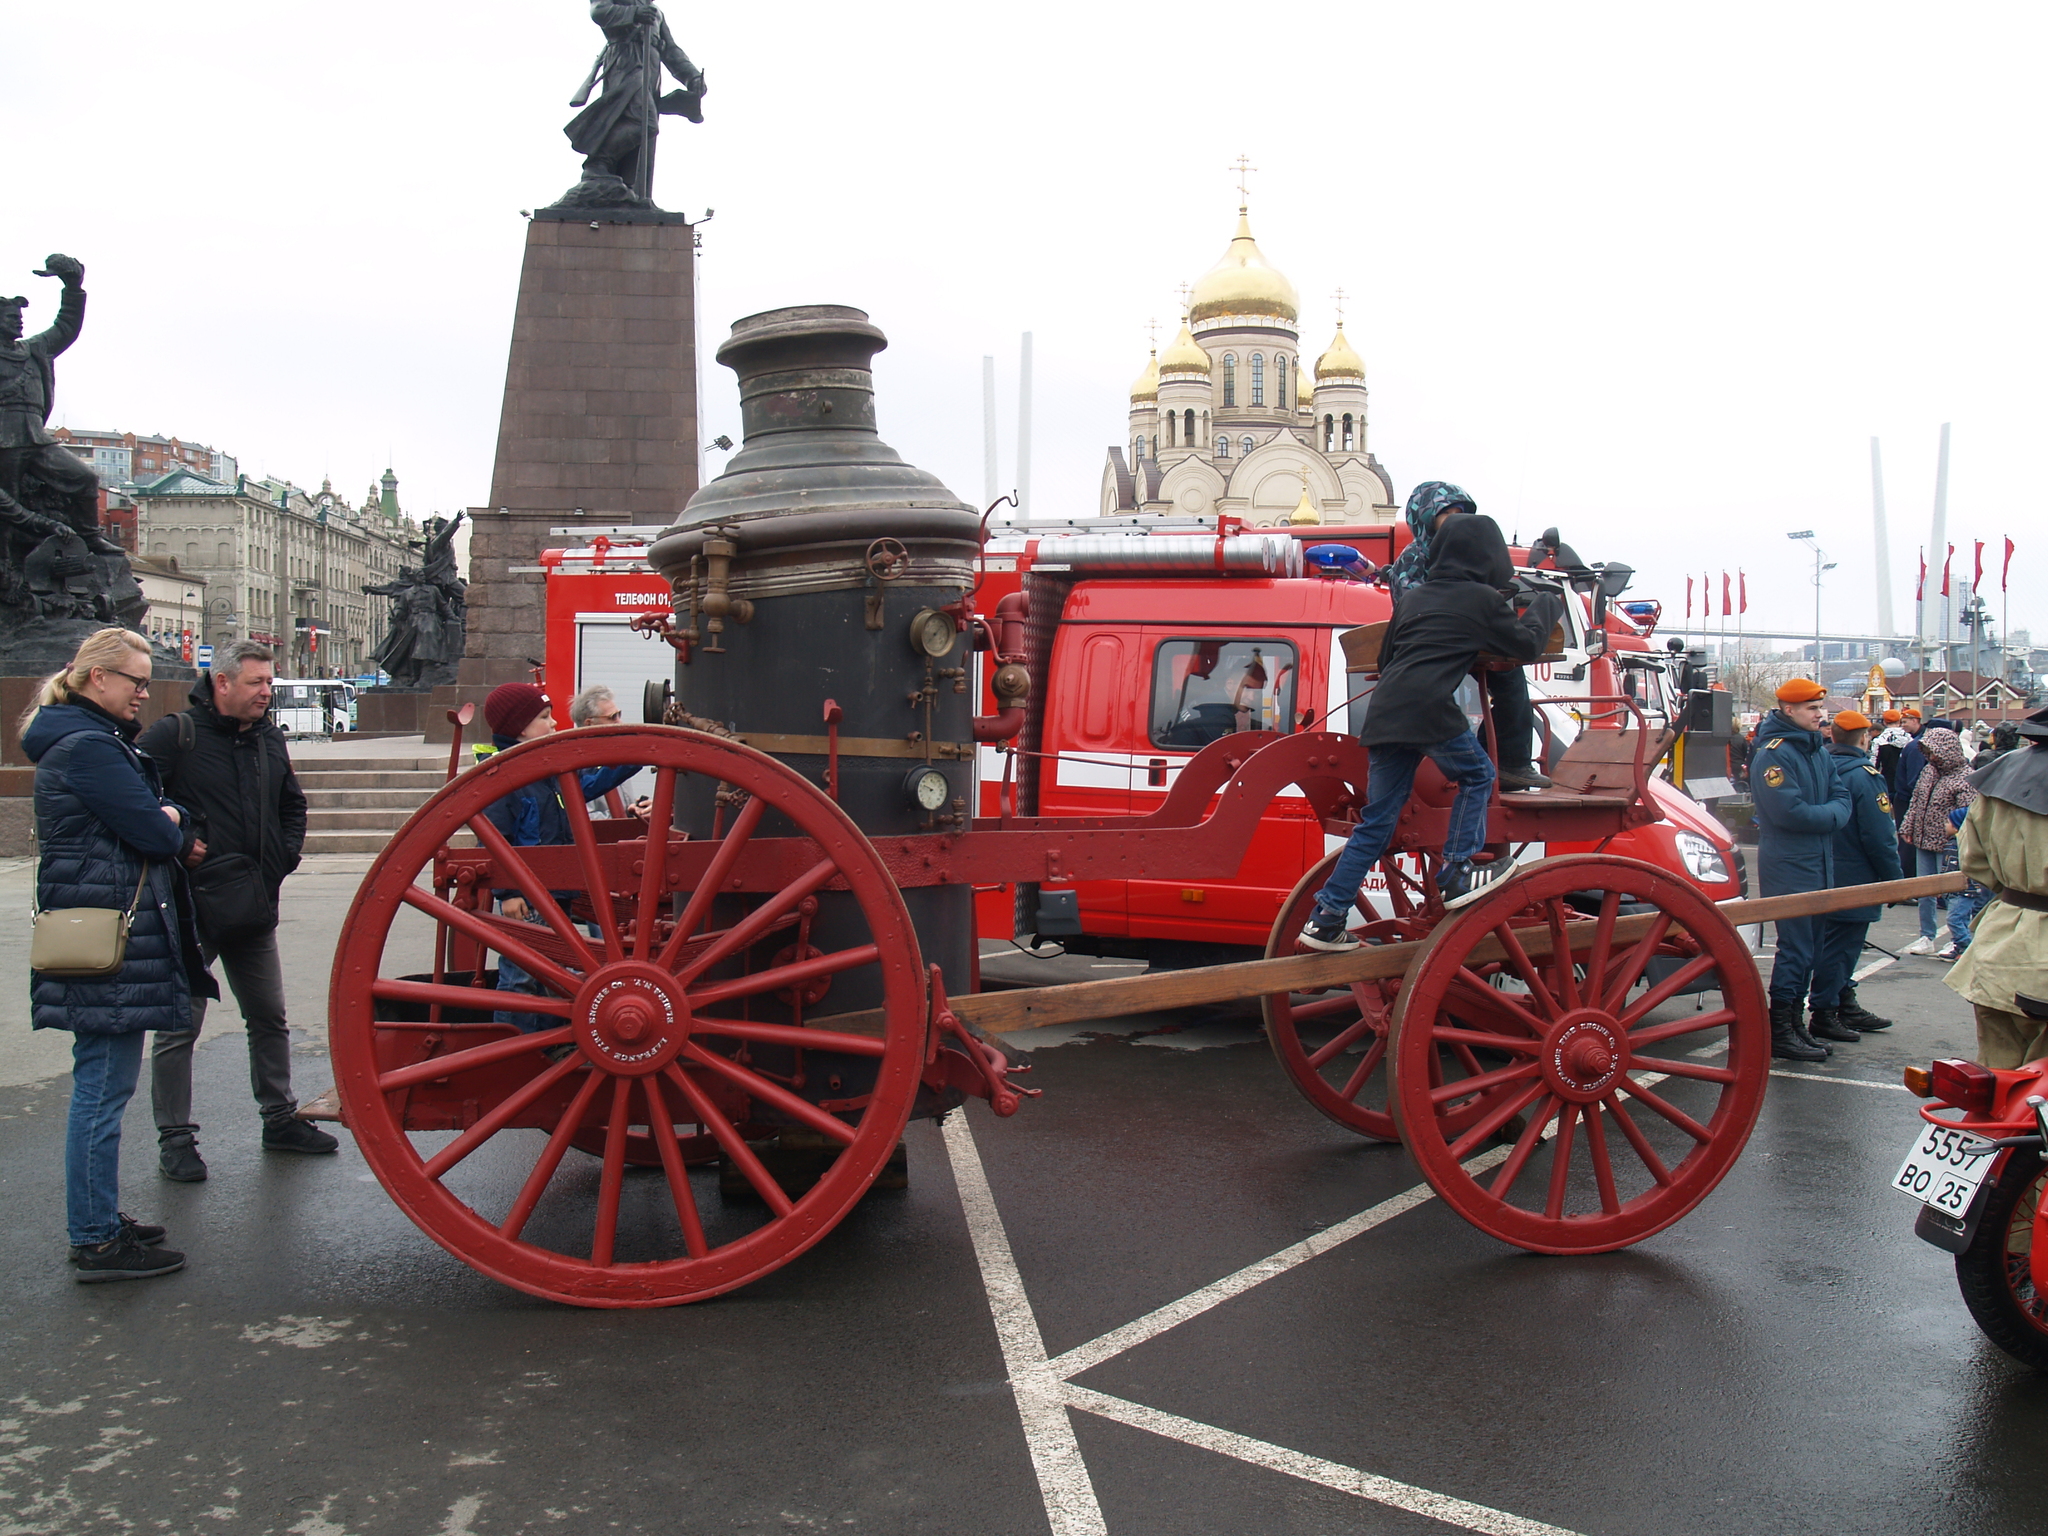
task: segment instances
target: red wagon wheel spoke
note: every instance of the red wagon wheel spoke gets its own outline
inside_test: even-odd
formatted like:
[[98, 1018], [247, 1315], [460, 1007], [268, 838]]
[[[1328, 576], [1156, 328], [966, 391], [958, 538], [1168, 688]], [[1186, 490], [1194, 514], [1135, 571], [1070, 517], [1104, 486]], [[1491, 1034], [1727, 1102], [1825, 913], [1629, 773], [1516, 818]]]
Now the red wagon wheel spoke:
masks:
[[[372, 996], [379, 1000], [415, 1003], [490, 1012], [505, 1008], [507, 994], [494, 988], [392, 979], [380, 979], [372, 984]], [[567, 1018], [574, 1005], [569, 998], [530, 994], [517, 994], [517, 1011]]]
[[614, 1257], [620, 1201], [625, 1167], [625, 1151], [633, 1079], [620, 1076], [614, 1080], [611, 1109], [605, 1143], [591, 1250], [591, 1264], [601, 1268], [611, 1266]]
[[[504, 1038], [380, 1073], [375, 1080], [377, 1089], [386, 1092], [504, 1061], [529, 1053], [543, 1050], [554, 1044], [566, 1043], [570, 1037], [567, 1028]], [[503, 999], [507, 994], [492, 992], [491, 997]]]
[[850, 1055], [878, 1057], [884, 1054], [884, 1043], [880, 1038], [848, 1034], [821, 1027], [797, 1027], [752, 1021], [707, 1017], [699, 1017], [697, 1033], [812, 1050], [828, 1050]]
[[1600, 910], [1595, 921], [1594, 938], [1586, 963], [1585, 992], [1588, 997], [1605, 997], [1606, 975], [1611, 956], [1614, 930], [1621, 900], [1619, 891], [1603, 892]]
[[1346, 999], [1359, 1014], [1357, 1020], [1344, 1028], [1326, 1044], [1309, 1055], [1310, 1066], [1319, 1069], [1328, 1062], [1349, 1051], [1352, 1046], [1369, 1034], [1379, 1036], [1374, 1047], [1368, 1047], [1368, 1053], [1383, 1044], [1386, 1027], [1384, 1012], [1376, 1004], [1357, 999]]
[[569, 821], [573, 843], [600, 934], [606, 963], [615, 962], [624, 957], [610, 886], [602, 870], [592, 821], [582, 794], [580, 772], [561, 772], [556, 778], [557, 789]]
[[1583, 1119], [1587, 1137], [1589, 1159], [1593, 1169], [1601, 1208], [1604, 1213], [1614, 1215], [1620, 1211], [1620, 1202], [1600, 1114], [1600, 1105], [1596, 1103], [1585, 1108]]
[[1296, 1023], [1309, 1022], [1336, 1015], [1347, 1015], [1359, 1006], [1356, 990], [1368, 984], [1362, 983], [1337, 991], [1313, 1003], [1307, 1003], [1294, 1006], [1291, 1011]]
[[708, 1008], [736, 998], [761, 995], [799, 986], [813, 980], [872, 963], [881, 957], [877, 946], [868, 944], [756, 972], [746, 976], [703, 986], [691, 992], [692, 1009]]
[[[1756, 969], [1737, 933], [1697, 888], [1645, 863], [1596, 855], [1574, 855], [1534, 862], [1435, 929], [1407, 974], [1394, 1021], [1392, 1108], [1401, 1134], [1433, 1189], [1483, 1231], [1536, 1252], [1591, 1253], [1624, 1246], [1666, 1228], [1707, 1197], [1738, 1156], [1758, 1113], [1769, 1068], [1767, 1008]], [[1647, 1054], [1654, 1045], [1725, 1028], [1727, 1057], [1714, 1063]], [[1454, 1082], [1440, 1080], [1447, 1047], [1507, 1053], [1508, 1062]], [[1722, 989], [1721, 1005], [1684, 1020], [1660, 1019], [1656, 1010], [1704, 982]], [[1490, 1138], [1511, 1132], [1524, 1117], [1513, 1147], [1490, 1176], [1461, 1166]], [[1501, 970], [1530, 989], [1510, 997], [1489, 986], [1475, 952], [1497, 948], [1505, 958]], [[1617, 949], [1612, 940], [1623, 907], [1655, 912], [1639, 941]], [[1555, 1122], [1554, 1145], [1540, 1179], [1528, 1177], [1546, 1127]], [[1628, 996], [1661, 957], [1676, 962], [1632, 1002]], [[1597, 917], [1576, 916], [1586, 891], [1600, 892]], [[1628, 1098], [1646, 1107], [1654, 1118], [1638, 1120]]]
[[546, 886], [485, 814], [470, 817], [468, 827], [492, 856], [499, 876], [508, 884], [518, 888], [526, 901], [551, 929], [568, 944], [584, 971], [597, 968], [598, 960], [580, 932], [561, 909]]
[[1663, 1025], [1637, 1027], [1630, 1030], [1631, 1046], [1639, 1050], [1645, 1046], [1733, 1024], [1737, 1021], [1734, 1012], [1725, 1008]]
[[573, 994], [580, 984], [579, 979], [557, 963], [505, 931], [504, 926], [446, 901], [439, 901], [409, 886], [399, 898], [406, 904], [511, 959], [531, 976], [565, 995]]
[[821, 1134], [846, 1143], [853, 1141], [855, 1127], [814, 1106], [807, 1101], [727, 1058], [693, 1042], [684, 1048], [683, 1055], [747, 1091], [753, 1097], [788, 1115]]
[[1626, 952], [1616, 967], [1602, 1000], [1602, 1007], [1612, 1014], [1620, 1009], [1629, 991], [1643, 975], [1670, 930], [1672, 915], [1661, 911], [1655, 914], [1650, 930]]
[[749, 801], [725, 832], [705, 872], [678, 919], [674, 930], [656, 962], [663, 970], [674, 970], [685, 945], [708, 915], [712, 901], [719, 894], [765, 813], [767, 803], [757, 798]]
[[752, 1185], [758, 1195], [779, 1215], [787, 1215], [794, 1207], [787, 1195], [734, 1127], [729, 1126], [687, 1075], [671, 1065], [665, 1073], [676, 1083], [694, 1112], [704, 1117], [722, 1148]]
[[466, 1158], [536, 1100], [580, 1065], [575, 1059], [566, 1058], [554, 1064], [508, 1096], [454, 1141], [426, 1161], [422, 1171], [430, 1178], [439, 1178]]
[[1387, 1034], [1380, 1029], [1339, 1092], [1343, 1100], [1355, 1102], [1383, 1060], [1387, 1049]]
[[497, 1229], [507, 1239], [518, 1238], [567, 1151], [577, 1128], [606, 1079], [595, 1073], [589, 1075], [550, 1136], [541, 1156], [526, 1179], [507, 1216]]
[[[645, 859], [634, 933], [634, 955], [645, 960], [651, 952], [655, 927], [665, 895], [666, 861], [649, 855]], [[677, 773], [673, 767], [663, 767], [657, 771], [647, 824], [650, 851], [656, 839], [666, 840], [673, 821]]]
[[[776, 761], [738, 743], [671, 727], [623, 727], [553, 736], [511, 748], [439, 790], [379, 855], [355, 900], [330, 995], [330, 1040], [346, 1121], [385, 1190], [440, 1245], [491, 1277], [541, 1296], [588, 1306], [663, 1306], [731, 1291], [817, 1245], [864, 1194], [896, 1149], [921, 1084], [926, 1042], [924, 973], [904, 900], [871, 844], [825, 793]], [[483, 814], [492, 802], [534, 785], [560, 790], [568, 820], [567, 847], [546, 857], [513, 847]], [[655, 775], [650, 825], [595, 828], [579, 794], [585, 770], [628, 762]], [[818, 1133], [836, 1151], [800, 1194], [788, 1194], [749, 1141], [781, 1126]], [[842, 1008], [864, 1008], [880, 992], [875, 1034], [805, 1027], [785, 998], [827, 986], [844, 988]], [[688, 774], [741, 797], [729, 831], [709, 849], [680, 788]], [[410, 907], [434, 923], [434, 974], [400, 975], [392, 925]], [[481, 1020], [503, 1011], [544, 1015], [559, 1028], [493, 1035], [435, 1056], [437, 1029], [464, 1043], [479, 1025], [434, 1023], [440, 1013]], [[708, 1220], [708, 1183], [691, 1166], [716, 1155], [758, 1196]], [[536, 978], [536, 996], [475, 985], [476, 951], [498, 953]], [[824, 912], [830, 951], [775, 964], [786, 927]], [[522, 891], [541, 923], [519, 924], [466, 907], [494, 886]], [[660, 1167], [667, 1190], [655, 1209], [626, 1195], [625, 1170], [632, 1164]], [[599, 1155], [595, 1181], [556, 1178], [571, 1145]], [[850, 1109], [835, 1115], [813, 1101], [845, 1073]], [[708, 854], [700, 877], [676, 878], [687, 847], [690, 861]], [[581, 882], [574, 912], [549, 887]], [[804, 872], [762, 882], [761, 867]]]
[[656, 1075], [641, 1080], [647, 1106], [649, 1129], [657, 1148], [688, 1253], [694, 1258], [701, 1258], [709, 1251], [701, 1219], [689, 1182], [681, 1148], [673, 1130], [673, 1125]]
[[806, 873], [766, 899], [742, 921], [727, 931], [725, 935], [689, 961], [677, 974], [686, 986], [712, 966], [762, 937], [782, 914], [816, 891], [839, 872], [834, 860], [825, 859], [812, 866]]

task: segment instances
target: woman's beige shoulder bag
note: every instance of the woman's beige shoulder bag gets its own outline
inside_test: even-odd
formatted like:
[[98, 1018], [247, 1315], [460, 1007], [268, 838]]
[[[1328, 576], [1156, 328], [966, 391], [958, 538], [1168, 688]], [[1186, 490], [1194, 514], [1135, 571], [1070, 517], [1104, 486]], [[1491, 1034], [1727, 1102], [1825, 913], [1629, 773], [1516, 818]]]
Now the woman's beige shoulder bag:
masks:
[[150, 867], [145, 859], [139, 872], [135, 895], [127, 910], [87, 907], [59, 909], [34, 909], [34, 882], [31, 887], [34, 914], [30, 959], [33, 972], [60, 978], [105, 978], [118, 974], [123, 965], [131, 923]]

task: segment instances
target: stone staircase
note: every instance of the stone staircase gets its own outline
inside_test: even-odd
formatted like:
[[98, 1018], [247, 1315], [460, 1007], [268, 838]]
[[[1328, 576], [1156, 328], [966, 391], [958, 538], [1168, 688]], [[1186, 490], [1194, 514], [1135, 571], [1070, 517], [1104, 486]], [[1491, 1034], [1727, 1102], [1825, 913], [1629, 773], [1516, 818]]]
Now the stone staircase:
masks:
[[382, 850], [413, 812], [446, 781], [445, 758], [321, 756], [294, 759], [293, 767], [309, 804], [305, 853], [372, 854]]

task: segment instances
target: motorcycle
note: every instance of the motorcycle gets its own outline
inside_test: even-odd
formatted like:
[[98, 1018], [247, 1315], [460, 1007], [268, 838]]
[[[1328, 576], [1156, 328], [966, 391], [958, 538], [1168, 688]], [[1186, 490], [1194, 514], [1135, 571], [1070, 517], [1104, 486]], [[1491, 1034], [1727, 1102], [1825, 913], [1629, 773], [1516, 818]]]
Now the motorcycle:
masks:
[[[1924, 1125], [1891, 1184], [1922, 1202], [1914, 1230], [1921, 1239], [1954, 1255], [1959, 1289], [1974, 1320], [1992, 1342], [2029, 1368], [2048, 1374], [2048, 1205], [2044, 1205], [2044, 1186], [2048, 1186], [2048, 1059], [2035, 1060], [2016, 1070], [1995, 1070], [1959, 1057], [1904, 1071], [1905, 1085], [1918, 1097], [1933, 1101], [1919, 1109]], [[2048, 1001], [2021, 994], [2016, 1001], [2026, 1017], [2048, 1021]]]

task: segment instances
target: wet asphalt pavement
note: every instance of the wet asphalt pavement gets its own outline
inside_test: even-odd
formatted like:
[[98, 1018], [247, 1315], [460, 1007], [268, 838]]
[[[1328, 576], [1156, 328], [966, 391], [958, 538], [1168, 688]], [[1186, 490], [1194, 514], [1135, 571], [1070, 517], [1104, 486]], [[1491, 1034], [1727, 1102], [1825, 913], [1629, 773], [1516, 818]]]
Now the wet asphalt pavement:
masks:
[[[1985, 1342], [1961, 1306], [1947, 1257], [1911, 1237], [1912, 1202], [1885, 1189], [1916, 1123], [1897, 1069], [1973, 1047], [1967, 1012], [1930, 960], [1907, 959], [1868, 978], [1862, 1000], [1901, 1023], [1797, 1077], [1775, 1077], [1750, 1148], [1716, 1194], [1678, 1226], [1623, 1253], [1584, 1259], [1531, 1257], [1485, 1237], [1432, 1198], [1351, 1231], [1339, 1225], [1420, 1183], [1401, 1149], [1362, 1143], [1299, 1101], [1244, 1016], [1154, 1016], [1034, 1042], [1036, 1100], [1005, 1122], [976, 1105], [948, 1125], [910, 1128], [911, 1188], [872, 1196], [814, 1251], [742, 1292], [689, 1308], [605, 1313], [545, 1304], [480, 1277], [435, 1247], [392, 1206], [349, 1143], [332, 1159], [260, 1154], [238, 1034], [202, 1045], [197, 1076], [210, 1183], [160, 1183], [143, 1101], [129, 1115], [123, 1208], [168, 1225], [191, 1267], [158, 1282], [79, 1287], [62, 1260], [61, 1136], [68, 1077], [16, 1070], [0, 1093], [0, 1282], [0, 1536], [145, 1531], [302, 1536], [492, 1536], [515, 1532], [1239, 1533], [1674, 1532], [2040, 1533], [2048, 1523], [2036, 1468], [2048, 1431], [2048, 1387]], [[295, 1020], [317, 1025], [330, 945], [355, 877], [342, 865], [296, 875], [290, 947]], [[990, 971], [1057, 980], [1116, 973], [1087, 961], [1009, 958]], [[1079, 1406], [1045, 1410], [1009, 1383], [1036, 1343], [1053, 1360], [1033, 1386]], [[329, 1081], [317, 1031], [298, 1045], [302, 1097]], [[992, 1299], [984, 1268], [1002, 1238], [1022, 1288]], [[1894, 910], [1874, 936], [1892, 948], [1912, 935], [1909, 913]], [[0, 1019], [17, 1058], [24, 1026], [18, 1000]], [[1175, 1304], [1233, 1275], [1216, 1305]]]

